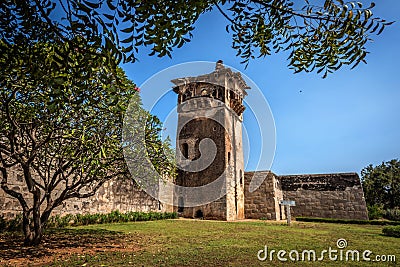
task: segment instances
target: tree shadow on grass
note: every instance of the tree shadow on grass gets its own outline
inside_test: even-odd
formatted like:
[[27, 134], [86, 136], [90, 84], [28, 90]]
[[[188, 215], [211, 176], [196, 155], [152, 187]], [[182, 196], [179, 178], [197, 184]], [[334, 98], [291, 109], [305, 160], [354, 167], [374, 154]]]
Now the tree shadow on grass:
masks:
[[67, 228], [63, 229], [47, 229], [43, 237], [41, 244], [35, 247], [27, 247], [23, 246], [23, 235], [20, 233], [0, 233], [0, 263], [12, 260], [19, 259], [35, 260], [35, 258], [54, 257], [57, 251], [59, 253], [63, 251], [72, 251], [77, 248], [84, 251], [96, 251], [97, 248], [106, 249], [118, 248], [123, 247], [121, 240], [122, 232], [112, 231], [101, 229], [76, 229]]

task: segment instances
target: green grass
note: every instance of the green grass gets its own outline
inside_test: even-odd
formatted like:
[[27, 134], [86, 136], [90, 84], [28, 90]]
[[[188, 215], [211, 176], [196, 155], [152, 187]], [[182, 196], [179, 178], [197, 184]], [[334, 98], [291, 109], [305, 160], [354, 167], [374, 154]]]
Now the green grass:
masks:
[[[77, 228], [87, 231], [101, 229], [123, 233], [122, 237], [135, 243], [137, 250], [130, 252], [104, 252], [93, 255], [74, 256], [65, 261], [55, 262], [54, 265], [61, 266], [165, 266], [280, 266], [285, 265], [275, 258], [272, 262], [268, 260], [262, 262], [257, 259], [257, 252], [266, 245], [271, 249], [289, 251], [293, 249], [300, 251], [314, 249], [318, 256], [321, 251], [330, 247], [337, 250], [336, 241], [340, 238], [345, 238], [348, 243], [347, 249], [363, 251], [368, 249], [374, 253], [369, 257], [373, 258], [377, 255], [395, 255], [400, 262], [400, 239], [381, 235], [383, 226], [367, 225], [352, 225], [330, 224], [308, 222], [295, 222], [290, 227], [284, 224], [265, 221], [228, 222], [192, 220], [165, 220], [163, 221], [155, 221], [82, 226]], [[392, 263], [329, 261], [327, 254], [324, 261], [318, 262], [289, 262], [293, 265], [300, 266], [395, 266], [397, 262]]]
[[368, 225], [366, 224], [373, 225], [400, 225], [400, 221], [382, 220], [368, 220], [346, 219], [326, 218], [305, 217], [296, 217], [296, 221], [309, 222], [333, 223], [344, 224], [361, 224]]

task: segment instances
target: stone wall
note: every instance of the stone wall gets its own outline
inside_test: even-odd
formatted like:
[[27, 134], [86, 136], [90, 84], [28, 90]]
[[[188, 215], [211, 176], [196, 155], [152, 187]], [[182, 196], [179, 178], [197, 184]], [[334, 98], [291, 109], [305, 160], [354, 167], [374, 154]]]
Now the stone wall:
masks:
[[178, 215], [187, 218], [198, 218], [210, 220], [227, 220], [227, 211], [226, 196], [224, 196], [216, 200], [211, 203], [199, 206], [193, 207], [189, 207], [181, 208], [181, 211], [178, 207], [174, 207], [174, 211], [178, 212]]
[[[52, 215], [96, 213], [108, 213], [114, 210], [119, 210], [120, 212], [139, 211], [172, 212], [172, 207], [168, 205], [163, 204], [135, 186], [134, 181], [128, 179], [124, 180], [111, 180], [105, 183], [97, 192], [93, 197], [82, 199], [78, 199], [74, 198], [66, 201], [60, 206], [53, 211]], [[0, 216], [11, 218], [23, 212], [17, 200], [10, 196], [0, 189]], [[13, 182], [11, 188], [27, 196], [28, 204], [32, 203], [31, 197], [26, 186], [24, 184], [23, 179], [18, 171], [13, 171], [9, 176], [9, 180]]]
[[[292, 217], [297, 217], [301, 216], [310, 217], [335, 218], [346, 219], [368, 219], [366, 204], [359, 176], [355, 173], [318, 174], [306, 175], [294, 175], [278, 176], [269, 171], [245, 172], [245, 217], [254, 219], [265, 218], [271, 220], [285, 219], [285, 214], [284, 207], [279, 205], [279, 200], [295, 200], [296, 206], [291, 207], [291, 213]], [[252, 179], [260, 186], [255, 190], [250, 192], [250, 183]]]
[[[279, 181], [278, 181], [273, 173], [269, 171], [259, 171], [257, 172], [245, 172], [244, 176], [245, 178], [244, 191], [245, 189], [245, 218], [250, 219], [257, 219], [264, 218], [270, 220], [280, 220], [280, 212], [279, 201], [282, 197], [282, 193], [280, 189]], [[261, 184], [257, 189], [250, 193], [250, 184], [251, 180], [263, 182]]]
[[338, 173], [336, 174], [324, 174], [302, 175], [297, 175], [279, 176], [284, 200], [296, 200], [296, 206], [292, 207], [292, 216], [296, 217], [300, 216], [328, 218], [353, 219], [368, 219], [366, 204], [362, 188], [359, 177], [357, 173]]
[[[297, 175], [277, 176], [269, 171], [261, 171], [257, 172], [244, 172], [244, 208], [245, 218], [278, 220], [285, 218], [285, 214], [278, 202], [283, 199], [296, 201], [296, 206], [291, 208], [293, 218], [300, 216], [351, 219], [368, 219], [366, 205], [359, 176], [355, 173]], [[172, 206], [163, 204], [135, 186], [133, 180], [112, 180], [105, 183], [94, 196], [86, 199], [70, 199], [54, 211], [53, 215], [59, 214], [94, 213], [107, 213], [117, 209], [122, 212], [133, 211], [150, 211], [169, 212], [173, 211]], [[206, 219], [221, 219], [226, 220], [227, 209], [226, 196], [211, 204], [205, 205], [200, 209]], [[0, 189], [0, 215], [10, 218], [22, 212], [19, 203]], [[9, 178], [12, 182], [11, 188], [27, 195], [29, 194], [21, 176], [20, 172], [16, 171], [11, 173]], [[262, 181], [261, 185], [255, 191], [249, 192], [251, 179]], [[185, 208], [188, 217], [196, 217], [199, 207]], [[220, 216], [212, 216], [218, 214]]]

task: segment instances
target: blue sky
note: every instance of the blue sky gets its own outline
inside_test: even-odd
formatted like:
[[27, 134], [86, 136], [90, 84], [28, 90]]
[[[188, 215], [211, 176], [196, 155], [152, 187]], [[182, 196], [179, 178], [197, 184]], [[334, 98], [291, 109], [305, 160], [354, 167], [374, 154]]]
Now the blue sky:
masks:
[[[344, 67], [324, 80], [317, 73], [295, 74], [287, 68], [286, 54], [276, 54], [263, 59], [252, 60], [246, 69], [240, 63], [241, 59], [235, 56], [236, 52], [231, 47], [231, 36], [225, 31], [226, 19], [215, 10], [201, 16], [196, 25], [192, 41], [181, 48], [173, 51], [172, 59], [146, 56], [148, 52], [145, 48], [140, 50], [139, 62], [122, 65], [127, 74], [137, 85], [141, 85], [155, 74], [176, 64], [194, 61], [215, 61], [222, 59], [226, 65], [232, 66], [246, 75], [259, 87], [268, 102], [274, 118], [276, 129], [276, 151], [272, 166], [262, 158], [257, 168], [257, 161], [250, 156], [246, 170], [269, 169], [279, 174], [347, 172], [360, 172], [362, 168], [370, 164], [376, 164], [395, 158], [400, 158], [400, 102], [400, 71], [398, 67], [400, 60], [399, 46], [400, 42], [400, 0], [387, 0], [378, 2], [373, 14], [388, 20], [397, 20], [394, 24], [386, 29], [380, 36], [373, 36], [375, 42], [367, 44], [367, 49], [371, 52], [367, 57], [368, 64], [361, 64], [355, 69]], [[165, 114], [170, 113], [176, 103], [175, 95], [164, 96], [161, 107], [165, 110]], [[250, 138], [251, 147], [256, 154], [263, 148], [258, 138]], [[258, 126], [249, 122], [246, 127], [247, 132], [255, 131]], [[251, 113], [245, 110], [246, 118], [251, 121]], [[175, 131], [170, 126], [166, 123], [167, 131]]]

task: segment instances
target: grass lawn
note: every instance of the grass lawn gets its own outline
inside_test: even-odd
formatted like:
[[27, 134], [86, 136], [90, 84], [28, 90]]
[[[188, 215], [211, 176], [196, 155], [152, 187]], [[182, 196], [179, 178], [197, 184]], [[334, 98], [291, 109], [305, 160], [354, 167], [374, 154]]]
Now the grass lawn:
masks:
[[[61, 233], [68, 234], [83, 241], [82, 247], [92, 242], [91, 250], [82, 250], [76, 253], [71, 253], [66, 257], [58, 257], [54, 254], [52, 260], [48, 264], [56, 266], [282, 266], [288, 264], [299, 266], [395, 266], [400, 260], [400, 239], [381, 235], [382, 226], [360, 225], [348, 225], [321, 223], [295, 222], [290, 227], [284, 224], [274, 222], [260, 221], [228, 222], [192, 220], [178, 220], [169, 220], [129, 223], [96, 225], [92, 225], [51, 232], [49, 236], [57, 236]], [[343, 261], [330, 261], [328, 253], [324, 253], [324, 260], [315, 262], [309, 261], [292, 262], [287, 254], [283, 256], [289, 260], [285, 263], [279, 261], [275, 252], [272, 260], [258, 261], [257, 252], [267, 246], [269, 251], [273, 250], [284, 250], [288, 253], [292, 250], [297, 250], [300, 254], [304, 250], [316, 250], [317, 258], [321, 256], [321, 250], [338, 249], [336, 243], [339, 238], [344, 238], [347, 242], [347, 247], [343, 249]], [[372, 250], [371, 260], [375, 259], [375, 255], [395, 255], [397, 262], [363, 262], [361, 253], [365, 250]], [[360, 250], [360, 262], [352, 261], [344, 262], [346, 250]], [[103, 241], [96, 246], [96, 241]], [[334, 255], [341, 256], [339, 252]]]

